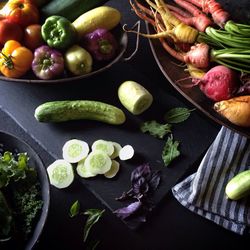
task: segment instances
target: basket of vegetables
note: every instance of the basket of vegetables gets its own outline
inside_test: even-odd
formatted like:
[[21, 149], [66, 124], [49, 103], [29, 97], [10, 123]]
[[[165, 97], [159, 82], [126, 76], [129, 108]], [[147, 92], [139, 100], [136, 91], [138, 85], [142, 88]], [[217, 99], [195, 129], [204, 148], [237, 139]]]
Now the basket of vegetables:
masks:
[[30, 146], [13, 135], [0, 131], [0, 249], [18, 249], [32, 249], [38, 240], [41, 234], [47, 218], [50, 200], [50, 193], [48, 177], [43, 164], [40, 158]]
[[75, 0], [71, 1], [67, 0], [60, 1], [60, 0], [10, 0], [6, 2], [2, 2], [0, 13], [0, 44], [1, 48], [0, 59], [0, 80], [11, 81], [37, 83], [55, 83], [76, 80], [89, 77], [106, 70], [121, 59], [127, 47], [127, 36], [120, 25], [121, 13], [117, 9], [104, 5], [105, 0]]

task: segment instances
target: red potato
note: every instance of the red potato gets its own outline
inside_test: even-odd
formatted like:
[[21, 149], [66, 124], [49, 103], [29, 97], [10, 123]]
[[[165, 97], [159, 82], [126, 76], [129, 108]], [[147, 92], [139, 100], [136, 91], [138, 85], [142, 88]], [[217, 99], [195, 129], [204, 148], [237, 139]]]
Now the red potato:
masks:
[[216, 102], [229, 99], [233, 97], [239, 86], [238, 84], [237, 77], [235, 71], [232, 70], [225, 66], [219, 65], [212, 68], [200, 79], [196, 80], [196, 83], [200, 85], [199, 86], [203, 93], [209, 98]]
[[15, 40], [19, 42], [21, 42], [23, 37], [23, 31], [21, 27], [18, 24], [10, 22], [10, 21], [6, 19], [2, 19], [1, 21], [0, 19], [0, 44], [4, 45], [6, 41], [11, 40]]

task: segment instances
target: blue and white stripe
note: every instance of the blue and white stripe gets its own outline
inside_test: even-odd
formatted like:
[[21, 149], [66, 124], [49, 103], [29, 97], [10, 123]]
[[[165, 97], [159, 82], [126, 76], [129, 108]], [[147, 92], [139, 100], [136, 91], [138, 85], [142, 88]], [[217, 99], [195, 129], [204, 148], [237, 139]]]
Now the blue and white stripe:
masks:
[[222, 127], [215, 140], [208, 150], [206, 154], [201, 162], [197, 172], [188, 177], [180, 183], [174, 186], [172, 189], [173, 194], [178, 201], [190, 210], [210, 220], [227, 229], [239, 234], [242, 234], [248, 230], [250, 225], [250, 196], [239, 201], [233, 201], [226, 198], [225, 191], [225, 186], [231, 178], [240, 172], [245, 170], [250, 169], [250, 144], [248, 139], [224, 127]]

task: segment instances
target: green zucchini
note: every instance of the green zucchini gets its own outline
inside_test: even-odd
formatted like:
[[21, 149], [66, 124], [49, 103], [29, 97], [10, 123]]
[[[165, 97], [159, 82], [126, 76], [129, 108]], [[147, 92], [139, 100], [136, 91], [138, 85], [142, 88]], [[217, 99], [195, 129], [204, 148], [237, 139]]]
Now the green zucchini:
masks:
[[60, 122], [72, 120], [78, 120], [82, 119], [95, 120], [110, 124], [118, 125], [124, 123], [126, 118], [124, 112], [120, 109], [112, 105], [105, 103], [96, 101], [86, 100], [66, 100], [64, 101], [57, 101], [47, 102], [42, 104], [36, 108], [34, 116], [38, 121], [43, 122]]
[[246, 170], [238, 174], [231, 179], [226, 186], [225, 192], [229, 199], [236, 200], [238, 200], [250, 194], [250, 170]]
[[55, 15], [63, 16], [72, 22], [78, 17], [82, 14], [94, 8], [102, 5], [108, 1], [109, 0], [52, 0], [41, 8], [41, 16], [45, 19], [50, 16]]

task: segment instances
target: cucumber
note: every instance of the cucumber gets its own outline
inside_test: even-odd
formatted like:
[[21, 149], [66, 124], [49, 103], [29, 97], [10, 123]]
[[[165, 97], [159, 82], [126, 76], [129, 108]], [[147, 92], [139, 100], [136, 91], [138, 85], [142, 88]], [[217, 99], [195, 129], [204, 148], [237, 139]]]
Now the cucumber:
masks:
[[114, 159], [118, 157], [119, 155], [119, 153], [122, 148], [122, 147], [119, 143], [111, 141], [112, 145], [113, 143], [114, 151], [110, 157], [112, 159]]
[[87, 143], [83, 141], [75, 139], [74, 139], [67, 141], [63, 146], [62, 150], [63, 154], [63, 158], [70, 163], [76, 163], [83, 159], [88, 155], [89, 151], [89, 147]]
[[119, 156], [120, 160], [128, 160], [132, 158], [134, 154], [134, 150], [132, 146], [130, 145], [126, 145], [123, 147], [122, 148], [119, 153]]
[[231, 179], [226, 186], [225, 192], [228, 198], [232, 200], [238, 200], [250, 194], [250, 170], [246, 170], [238, 174]]
[[95, 120], [110, 124], [117, 125], [124, 123], [126, 119], [124, 112], [120, 109], [112, 105], [101, 102], [96, 101], [84, 100], [73, 100], [75, 101], [68, 100], [63, 101], [57, 101], [47, 102], [42, 104], [36, 108], [34, 115], [36, 119], [40, 122], [60, 122], [72, 120], [78, 120], [82, 119]]
[[52, 0], [41, 8], [41, 16], [45, 19], [50, 16], [55, 15], [63, 16], [72, 22], [73, 21], [79, 16], [84, 13], [94, 8], [102, 5], [108, 1], [109, 0]]
[[112, 164], [110, 170], [105, 173], [104, 174], [105, 177], [107, 178], [111, 178], [115, 177], [119, 170], [120, 166], [119, 162], [118, 162], [114, 160], [112, 160]]
[[59, 159], [55, 161], [50, 165], [48, 166], [47, 171], [49, 178], [51, 186], [52, 185], [58, 188], [65, 188], [67, 187], [73, 182], [74, 178], [74, 174], [72, 165], [68, 162], [63, 159]]
[[98, 140], [97, 140], [93, 143], [91, 147], [92, 151], [99, 150], [103, 151], [105, 153], [109, 156], [111, 156], [112, 155], [114, 151], [114, 147], [112, 143], [111, 142], [100, 139]]
[[76, 170], [79, 176], [84, 177], [82, 178], [87, 178], [96, 176], [96, 174], [91, 173], [86, 167], [85, 163], [85, 159], [84, 159], [80, 161], [79, 161], [77, 165]]
[[110, 158], [107, 154], [102, 151], [98, 150], [94, 151], [92, 151], [87, 157], [85, 160], [85, 163], [84, 163], [87, 170], [88, 171], [92, 174], [95, 175], [99, 174], [103, 174], [110, 170], [112, 163], [111, 159]]
[[153, 97], [150, 92], [141, 85], [138, 83], [134, 81], [125, 81], [119, 86], [118, 91], [118, 96], [120, 101], [125, 108], [130, 112], [135, 115], [138, 115], [142, 113], [148, 109], [151, 105], [153, 101]]

